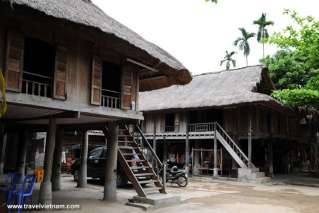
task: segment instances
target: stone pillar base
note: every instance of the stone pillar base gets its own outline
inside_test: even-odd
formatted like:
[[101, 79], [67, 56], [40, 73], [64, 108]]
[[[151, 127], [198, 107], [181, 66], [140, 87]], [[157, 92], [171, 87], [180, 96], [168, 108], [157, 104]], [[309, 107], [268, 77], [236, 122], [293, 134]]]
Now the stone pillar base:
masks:
[[213, 175], [214, 177], [218, 177], [219, 176], [218, 173], [218, 168], [214, 168], [213, 171]]

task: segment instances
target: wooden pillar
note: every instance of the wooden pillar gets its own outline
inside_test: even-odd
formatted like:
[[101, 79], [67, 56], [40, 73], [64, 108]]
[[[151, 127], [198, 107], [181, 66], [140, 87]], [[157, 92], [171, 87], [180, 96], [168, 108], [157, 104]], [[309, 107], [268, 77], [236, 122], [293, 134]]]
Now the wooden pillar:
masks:
[[80, 188], [83, 188], [87, 186], [87, 164], [88, 152], [88, 148], [89, 138], [88, 131], [86, 131], [82, 133], [82, 140], [81, 151], [80, 164], [80, 168], [78, 180], [78, 185], [76, 185]]
[[268, 155], [269, 167], [269, 176], [272, 177], [273, 177], [274, 172], [273, 169], [274, 171], [273, 166], [273, 149], [272, 140], [270, 140], [268, 144], [268, 149], [269, 153], [268, 151], [269, 157]]
[[[252, 161], [252, 115], [250, 111], [249, 115], [248, 134], [248, 153], [249, 165]], [[250, 168], [250, 165], [249, 166]]]
[[186, 115], [186, 133], [185, 148], [185, 172], [188, 177], [189, 174], [189, 152], [190, 148], [189, 135], [188, 120], [188, 118]]
[[168, 158], [168, 145], [166, 139], [165, 135], [164, 137], [163, 135], [163, 161], [165, 164]]
[[39, 197], [39, 203], [44, 204], [52, 204], [52, 185], [51, 181], [52, 175], [52, 171], [53, 157], [55, 148], [56, 134], [56, 119], [54, 118], [50, 118], [49, 121], [49, 127], [47, 135], [46, 145], [45, 149], [44, 168], [44, 178], [42, 184], [41, 182]]
[[218, 176], [218, 172], [217, 157], [217, 150], [218, 152], [217, 147], [217, 135], [216, 135], [217, 133], [215, 129], [214, 138], [214, 167], [213, 176], [216, 177]]
[[107, 147], [107, 159], [105, 166], [105, 178], [104, 191], [104, 195], [103, 200], [108, 201], [115, 201], [117, 198], [116, 190], [117, 186], [116, 184], [117, 176], [117, 163], [118, 141], [118, 136], [119, 126], [117, 122], [110, 122], [108, 126], [108, 131], [104, 130], [104, 134], [106, 135], [108, 140]]
[[0, 137], [1, 142], [1, 146], [0, 149], [1, 147], [0, 160], [0, 175], [3, 174], [4, 174], [4, 169], [6, 153], [7, 137], [7, 133], [4, 127], [4, 125], [2, 125], [0, 126], [1, 130], [0, 128], [1, 134], [1, 139]]
[[20, 146], [18, 160], [18, 173], [22, 174], [21, 175], [21, 183], [23, 180], [25, 175], [26, 163], [27, 152], [28, 144], [30, 139], [30, 135], [27, 129], [24, 130], [24, 131], [19, 134], [19, 144]]
[[[156, 123], [155, 114], [154, 116], [154, 120], [153, 124], [154, 122], [153, 133], [153, 149], [156, 154], [157, 154], [157, 153], [156, 149], [157, 151], [156, 142]], [[155, 159], [153, 159], [153, 163], [152, 161], [154, 168], [157, 168]]]
[[61, 165], [63, 146], [63, 139], [64, 131], [62, 128], [58, 128], [56, 136], [56, 144], [54, 154], [53, 166], [52, 175], [52, 190], [55, 191], [59, 191], [61, 188]]

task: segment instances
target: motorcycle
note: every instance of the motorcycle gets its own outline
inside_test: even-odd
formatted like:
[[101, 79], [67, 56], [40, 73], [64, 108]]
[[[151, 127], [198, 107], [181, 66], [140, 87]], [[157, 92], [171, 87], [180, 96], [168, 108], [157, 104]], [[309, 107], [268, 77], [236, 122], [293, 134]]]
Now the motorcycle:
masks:
[[166, 170], [166, 182], [169, 182], [177, 184], [180, 187], [186, 187], [188, 183], [188, 179], [186, 175], [186, 172], [183, 170], [177, 169], [179, 168], [175, 165], [171, 166], [172, 165], [168, 162], [167, 164], [168, 166]]

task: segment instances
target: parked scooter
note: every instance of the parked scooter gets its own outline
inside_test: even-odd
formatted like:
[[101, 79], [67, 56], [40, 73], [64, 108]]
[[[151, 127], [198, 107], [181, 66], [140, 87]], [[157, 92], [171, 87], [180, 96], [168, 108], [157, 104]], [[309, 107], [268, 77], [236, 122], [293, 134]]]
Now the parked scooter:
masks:
[[166, 178], [166, 182], [169, 182], [177, 184], [180, 187], [186, 187], [188, 183], [188, 179], [186, 175], [186, 172], [183, 170], [177, 169], [179, 168], [175, 165], [174, 165], [169, 161], [167, 161]]

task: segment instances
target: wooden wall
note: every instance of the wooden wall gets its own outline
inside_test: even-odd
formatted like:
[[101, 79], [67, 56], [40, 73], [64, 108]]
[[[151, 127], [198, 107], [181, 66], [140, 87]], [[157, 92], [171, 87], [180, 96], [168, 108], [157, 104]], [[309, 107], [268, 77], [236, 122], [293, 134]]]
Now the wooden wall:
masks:
[[[253, 137], [258, 138], [265, 138], [270, 136], [275, 137], [290, 137], [297, 134], [296, 131], [297, 125], [295, 119], [289, 117], [285, 114], [263, 106], [257, 105], [247, 106], [227, 107], [222, 110], [223, 116], [223, 126], [227, 132], [231, 135], [244, 138], [244, 137], [248, 137], [250, 118], [251, 116], [252, 133]], [[165, 112], [159, 111], [160, 112], [144, 113], [145, 120], [144, 121], [144, 128], [146, 133], [153, 133], [154, 121], [156, 125], [156, 132], [165, 132]], [[175, 132], [186, 132], [186, 124], [187, 112], [183, 111], [176, 111], [175, 114]], [[176, 127], [178, 123], [178, 129]]]
[[118, 52], [114, 52], [107, 48], [108, 42], [106, 41], [99, 41], [95, 43], [95, 38], [90, 35], [85, 34], [83, 29], [70, 24], [59, 24], [46, 17], [39, 19], [39, 15], [33, 18], [28, 16], [24, 19], [16, 16], [2, 16], [0, 22], [0, 68], [4, 69], [5, 48], [7, 41], [5, 38], [9, 31], [14, 30], [21, 33], [22, 35], [39, 39], [50, 43], [55, 46], [61, 46], [65, 47], [67, 64], [66, 69], [66, 91], [65, 100], [60, 100], [76, 105], [83, 105], [83, 107], [91, 106], [90, 102], [91, 96], [91, 84], [92, 62], [94, 56], [97, 55], [107, 62], [116, 63], [123, 67], [128, 67], [132, 75], [132, 85], [130, 85], [129, 92], [131, 95], [130, 101], [135, 101], [136, 110], [138, 107], [139, 77], [138, 72], [139, 68], [134, 65], [129, 64], [125, 62], [125, 57]]

